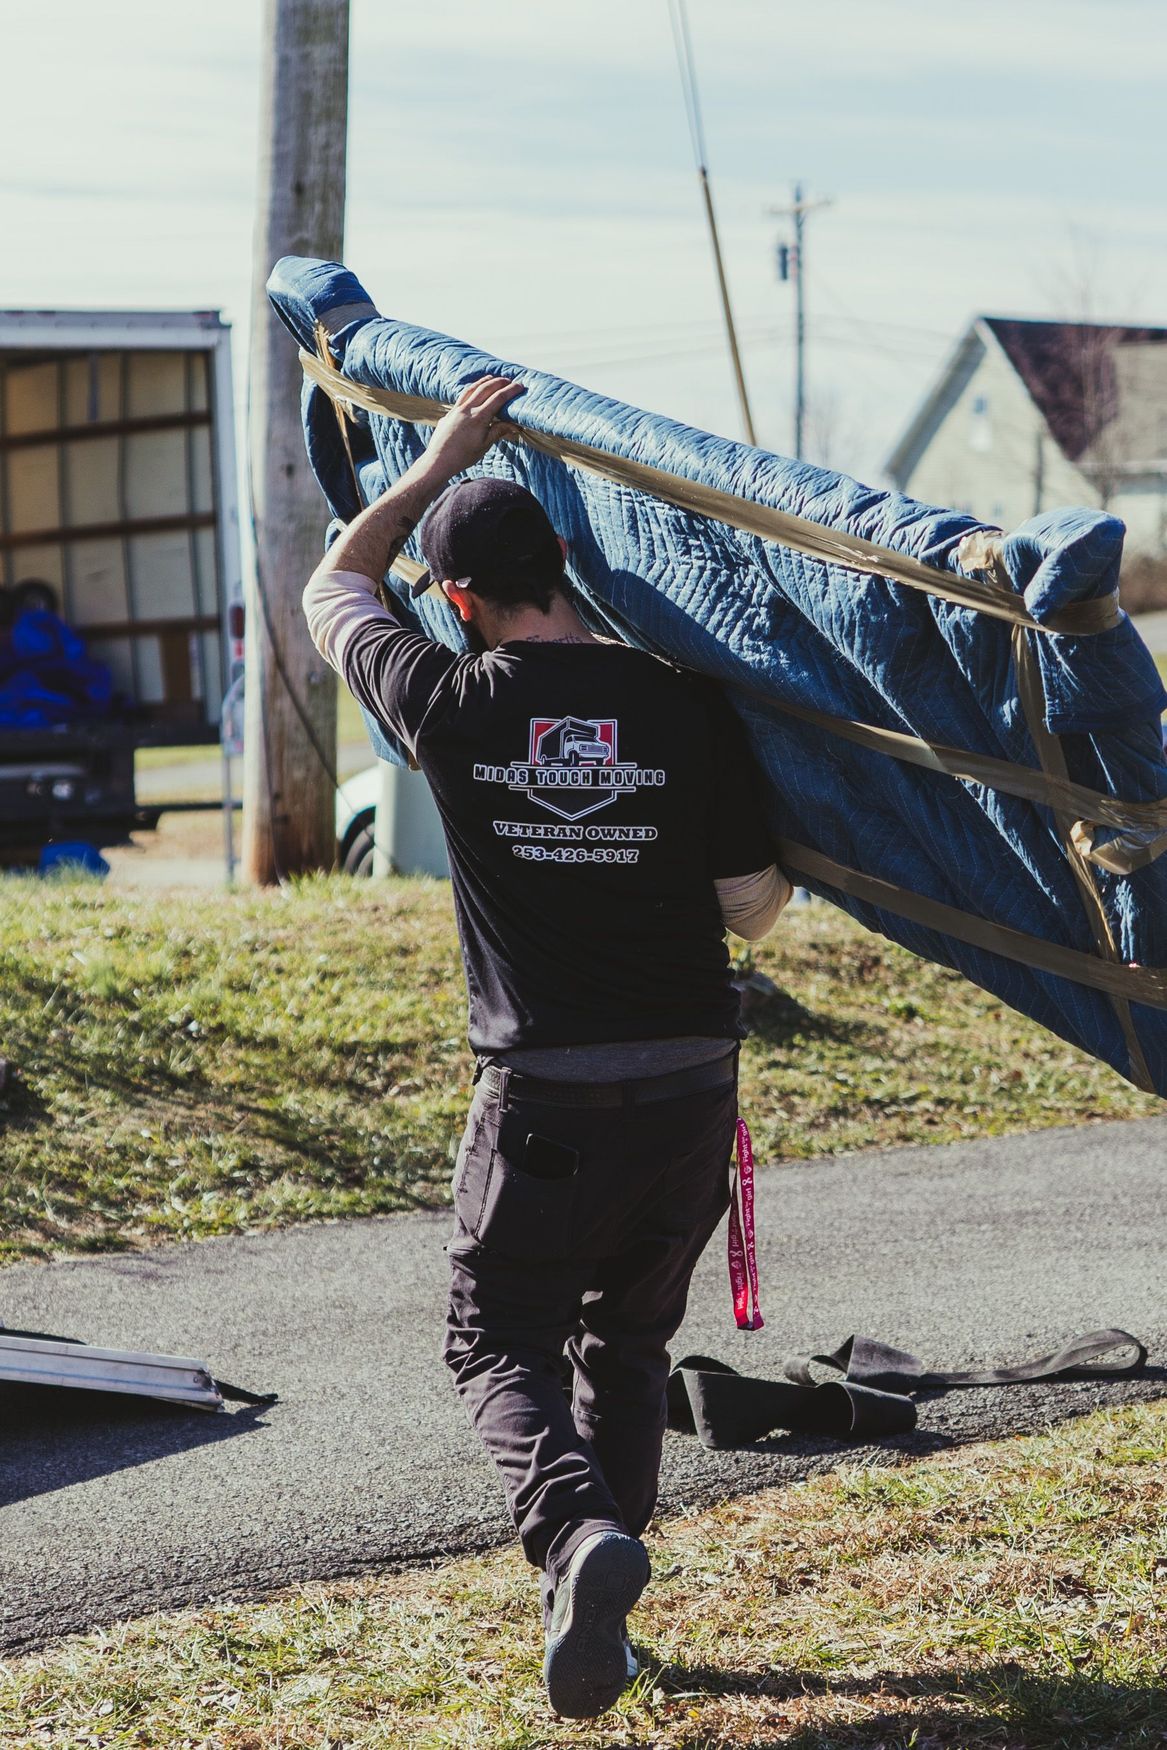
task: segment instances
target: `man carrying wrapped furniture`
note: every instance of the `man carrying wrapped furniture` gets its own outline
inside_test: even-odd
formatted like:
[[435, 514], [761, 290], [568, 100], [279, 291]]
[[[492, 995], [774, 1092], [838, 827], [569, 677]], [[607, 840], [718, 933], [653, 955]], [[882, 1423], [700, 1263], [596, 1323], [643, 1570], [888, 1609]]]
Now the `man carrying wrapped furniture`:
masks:
[[[740, 1028], [723, 929], [753, 940], [767, 932], [790, 894], [760, 823], [746, 741], [714, 688], [650, 655], [593, 635], [574, 612], [564, 574], [565, 549], [538, 502], [518, 484], [480, 477], [450, 485], [504, 434], [498, 418], [520, 386], [489, 376], [469, 386], [434, 430], [424, 455], [341, 535], [308, 584], [303, 602], [315, 644], [357, 697], [410, 751], [430, 782], [443, 821], [468, 989], [470, 1043], [477, 1057], [476, 1090], [458, 1158], [445, 1357], [480, 1436], [499, 1470], [526, 1557], [544, 1571], [545, 1679], [552, 1704], [563, 1715], [590, 1717], [612, 1706], [636, 1669], [624, 1625], [650, 1574], [641, 1536], [655, 1506], [671, 1338], [681, 1321], [694, 1265], [727, 1206]], [[378, 584], [424, 515], [420, 538], [429, 573], [458, 613], [480, 653], [458, 655], [403, 624], [378, 600]], [[562, 1388], [565, 1345], [575, 1381], [570, 1405]]]

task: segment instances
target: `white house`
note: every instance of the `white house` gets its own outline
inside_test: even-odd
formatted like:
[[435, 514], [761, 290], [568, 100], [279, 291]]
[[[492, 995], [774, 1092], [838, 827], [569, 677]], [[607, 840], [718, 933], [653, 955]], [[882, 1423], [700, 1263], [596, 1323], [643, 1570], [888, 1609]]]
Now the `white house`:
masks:
[[887, 468], [897, 487], [919, 500], [969, 511], [984, 520], [1008, 529], [1037, 512], [1064, 504], [1103, 507], [1126, 521], [1128, 531], [1123, 576], [1124, 603], [1135, 608], [1155, 597], [1167, 605], [1167, 329], [981, 317], [973, 322], [889, 458]]

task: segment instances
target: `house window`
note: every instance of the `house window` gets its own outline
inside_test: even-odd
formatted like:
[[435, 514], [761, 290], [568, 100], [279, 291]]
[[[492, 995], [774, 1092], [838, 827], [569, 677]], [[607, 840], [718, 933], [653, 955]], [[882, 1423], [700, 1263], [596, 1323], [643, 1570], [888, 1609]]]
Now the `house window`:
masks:
[[972, 398], [970, 412], [969, 441], [970, 448], [983, 453], [992, 448], [992, 432], [989, 414], [989, 402], [986, 394], [980, 393]]

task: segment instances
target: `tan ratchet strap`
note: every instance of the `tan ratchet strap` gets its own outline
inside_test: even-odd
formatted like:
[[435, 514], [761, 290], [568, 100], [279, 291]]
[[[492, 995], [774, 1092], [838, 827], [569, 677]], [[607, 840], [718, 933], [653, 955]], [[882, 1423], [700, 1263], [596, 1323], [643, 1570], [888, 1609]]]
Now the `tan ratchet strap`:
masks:
[[[575, 441], [503, 423], [506, 437], [613, 483], [642, 490], [663, 501], [826, 562], [837, 564], [864, 574], [875, 574], [955, 604], [1040, 632], [1084, 635], [1106, 630], [1119, 622], [1117, 595], [1070, 605], [1042, 624], [1033, 619], [1013, 590], [1000, 584], [979, 582], [939, 570], [857, 536], [845, 535], [810, 520], [779, 511], [658, 468]], [[449, 408], [443, 402], [354, 383], [326, 362], [301, 349], [300, 360], [305, 374], [335, 401], [414, 424], [435, 424]]]
[[1152, 1008], [1167, 1009], [1167, 968], [1144, 968], [1100, 959], [1096, 955], [1043, 940], [852, 869], [794, 841], [780, 838], [775, 842], [779, 863], [788, 874], [803, 874], [884, 911], [1018, 963]]
[[[992, 788], [1034, 804], [1075, 814], [1074, 834], [1085, 859], [1123, 876], [1149, 864], [1167, 849], [1167, 800], [1127, 802], [1045, 771], [931, 742], [899, 732], [834, 717], [757, 690], [766, 703], [854, 743], [914, 765]], [[1004, 577], [999, 537], [978, 530], [961, 542], [960, 558], [968, 567]], [[1114, 597], [1075, 605], [1095, 619], [1094, 631], [1114, 623]], [[1130, 836], [1096, 847], [1092, 827], [1107, 826]], [[393, 567], [413, 583], [424, 569], [404, 558]], [[1016, 607], [1018, 598], [1003, 584], [992, 585]], [[331, 396], [336, 383], [348, 385], [333, 369], [330, 383], [323, 384]], [[430, 416], [440, 413], [441, 403], [423, 402]], [[352, 464], [343, 417], [338, 411], [349, 459]], [[360, 391], [371, 399], [390, 392]], [[1041, 629], [1026, 616], [1016, 622]], [[416, 398], [392, 396], [395, 401], [413, 402]]]
[[[1060, 784], [1069, 780], [1061, 739], [1046, 727], [1044, 691], [1039, 667], [1025, 628], [1015, 627], [1012, 636], [1018, 693], [1029, 733], [1044, 772]], [[1077, 823], [1063, 808], [1053, 810], [1059, 833], [1101, 960], [1121, 965], [1120, 953], [1109, 923], [1093, 869], [1082, 850], [1074, 829]], [[1126, 996], [1112, 994], [1111, 1000], [1128, 1048], [1130, 1080], [1143, 1091], [1155, 1092]]]
[[[1041, 806], [1074, 812], [1079, 827], [1092, 823], [1143, 832], [1158, 829], [1167, 844], [1167, 800], [1128, 802], [1029, 766], [933, 743], [904, 733], [853, 720], [845, 720], [774, 695], [734, 679], [732, 685], [757, 696], [762, 703], [856, 744], [915, 766], [997, 790]], [[1104, 860], [1112, 846], [1083, 852], [1115, 873], [1127, 872]], [[1150, 862], [1155, 854], [1141, 854], [1141, 862]]]
[[[733, 686], [757, 697], [763, 704], [859, 745], [921, 768], [991, 788], [1051, 809], [1061, 807], [1078, 815], [1075, 827], [1078, 836], [1091, 823], [1140, 831], [1162, 827], [1161, 839], [1167, 846], [1167, 800], [1140, 803], [1123, 801], [1068, 779], [1060, 780], [1038, 769], [929, 742], [913, 736], [856, 721], [846, 720], [773, 695], [768, 690], [734, 679]], [[411, 586], [423, 575], [425, 567], [404, 555], [397, 556], [391, 568]], [[1126, 872], [1103, 860], [1112, 847], [1107, 846], [1092, 854], [1089, 848], [1083, 853], [1117, 873]], [[1153, 851], [1141, 860], [1152, 861]]]
[[[667, 503], [826, 562], [878, 576], [1009, 623], [1014, 629], [1014, 652], [1022, 705], [1042, 770], [944, 747], [901, 733], [839, 719], [765, 695], [767, 703], [842, 737], [909, 763], [988, 786], [1052, 809], [1098, 946], [1097, 956], [1051, 943], [853, 870], [793, 841], [778, 841], [782, 866], [977, 948], [1101, 991], [1112, 999], [1127, 1042], [1132, 1082], [1154, 1091], [1130, 1013], [1130, 1001], [1167, 1009], [1167, 971], [1122, 964], [1089, 864], [1090, 858], [1120, 874], [1144, 865], [1167, 848], [1167, 802], [1127, 803], [1071, 781], [1059, 739], [1046, 729], [1040, 676], [1026, 632], [1083, 636], [1111, 629], [1120, 619], [1117, 593], [1064, 607], [1044, 622], [1037, 622], [1008, 583], [1001, 560], [999, 538], [978, 530], [961, 542], [960, 559], [968, 568], [1003, 581], [980, 581], [941, 571], [894, 550], [589, 445], [501, 422], [509, 439], [618, 485], [641, 490]], [[354, 407], [415, 424], [435, 424], [448, 410], [447, 403], [351, 382], [335, 368], [324, 327], [317, 325], [318, 358], [301, 349], [303, 373], [332, 400], [359, 500], [361, 495], [344, 409]], [[1139, 835], [1132, 844], [1094, 848], [1092, 825], [1104, 824]], [[401, 556], [392, 568], [412, 584], [424, 569]]]
[[[336, 398], [331, 398], [334, 413], [353, 482], [358, 506], [363, 506], [364, 501], [360, 478], [352, 451], [349, 430], [349, 422], [342, 402]], [[323, 321], [317, 321], [314, 331], [321, 363], [325, 368], [335, 371], [335, 361], [331, 352], [329, 332]], [[301, 353], [301, 358], [308, 355]]]

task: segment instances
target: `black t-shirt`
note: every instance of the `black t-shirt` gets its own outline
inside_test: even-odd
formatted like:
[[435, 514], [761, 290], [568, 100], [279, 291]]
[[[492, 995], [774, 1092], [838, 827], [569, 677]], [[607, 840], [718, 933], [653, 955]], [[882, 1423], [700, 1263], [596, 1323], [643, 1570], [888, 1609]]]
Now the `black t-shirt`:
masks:
[[738, 722], [713, 685], [642, 652], [614, 643], [513, 641], [479, 656], [459, 655], [383, 618], [357, 630], [345, 653], [344, 677], [356, 698], [411, 748], [434, 793], [444, 826], [468, 989], [470, 1045], [481, 1056], [528, 1048], [701, 1035], [734, 1038], [741, 1032], [714, 880], [753, 873], [774, 861], [755, 797], [752, 763]]

